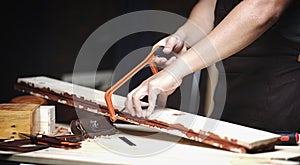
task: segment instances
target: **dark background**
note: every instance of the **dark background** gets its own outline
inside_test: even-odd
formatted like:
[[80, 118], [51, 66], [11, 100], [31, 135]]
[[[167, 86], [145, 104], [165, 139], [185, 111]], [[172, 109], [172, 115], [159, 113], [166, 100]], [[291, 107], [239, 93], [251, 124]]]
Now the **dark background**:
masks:
[[[38, 76], [42, 75], [60, 79], [63, 74], [72, 72], [75, 60], [82, 45], [89, 35], [100, 26], [111, 19], [126, 13], [139, 10], [162, 10], [172, 12], [187, 17], [197, 0], [114, 0], [29, 0], [23, 1], [19, 1], [14, 1], [11, 5], [15, 10], [11, 10], [2, 14], [2, 17], [6, 18], [12, 26], [7, 26], [9, 31], [13, 30], [15, 35], [10, 35], [3, 30], [3, 41], [8, 44], [4, 47], [1, 62], [1, 69], [0, 102], [6, 102], [20, 94], [12, 88], [18, 77]], [[138, 48], [144, 46], [148, 46], [153, 44], [166, 34], [147, 35], [142, 33], [140, 34], [132, 35], [125, 38], [112, 47], [104, 58], [104, 62], [99, 69], [112, 69], [116, 62], [122, 58], [121, 52], [125, 54]], [[137, 42], [136, 38], [145, 42]]]

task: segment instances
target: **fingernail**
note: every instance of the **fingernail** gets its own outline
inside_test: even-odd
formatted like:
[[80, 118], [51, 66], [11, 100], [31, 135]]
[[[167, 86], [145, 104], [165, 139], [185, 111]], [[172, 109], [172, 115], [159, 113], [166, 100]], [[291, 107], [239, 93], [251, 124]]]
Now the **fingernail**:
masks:
[[136, 114], [137, 117], [141, 117], [141, 114], [139, 113]]

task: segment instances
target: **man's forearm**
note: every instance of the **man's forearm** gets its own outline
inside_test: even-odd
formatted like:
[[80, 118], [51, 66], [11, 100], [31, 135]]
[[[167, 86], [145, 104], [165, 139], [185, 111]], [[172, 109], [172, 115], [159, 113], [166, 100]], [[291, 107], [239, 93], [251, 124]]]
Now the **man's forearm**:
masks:
[[216, 0], [199, 0], [199, 2], [194, 6], [186, 23], [178, 29], [174, 34], [178, 36], [190, 46], [192, 46], [207, 35], [213, 28], [214, 18], [214, 13], [216, 2]]
[[244, 0], [230, 12], [218, 26], [208, 34], [208, 36], [198, 42], [180, 58], [189, 66], [190, 72], [193, 72], [209, 66], [214, 63], [230, 56], [244, 48], [250, 44], [260, 36], [276, 22], [281, 14], [288, 5], [291, 0]]

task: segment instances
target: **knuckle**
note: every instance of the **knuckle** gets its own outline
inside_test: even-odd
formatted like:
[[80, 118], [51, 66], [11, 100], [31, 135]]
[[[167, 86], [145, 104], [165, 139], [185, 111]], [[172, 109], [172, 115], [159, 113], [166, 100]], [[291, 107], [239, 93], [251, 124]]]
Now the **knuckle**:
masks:
[[139, 96], [135, 95], [133, 96], [132, 97], [134, 102], [139, 101]]
[[131, 99], [133, 94], [131, 93], [133, 92], [131, 92], [127, 94], [127, 98], [130, 99]]
[[150, 81], [149, 84], [148, 84], [150, 89], [152, 89], [158, 85], [155, 84], [158, 84], [154, 81]]

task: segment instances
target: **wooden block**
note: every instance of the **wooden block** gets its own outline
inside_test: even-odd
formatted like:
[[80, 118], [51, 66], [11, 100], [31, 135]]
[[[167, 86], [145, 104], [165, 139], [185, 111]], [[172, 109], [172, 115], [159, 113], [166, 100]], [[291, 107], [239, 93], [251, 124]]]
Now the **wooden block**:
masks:
[[49, 135], [53, 133], [55, 129], [55, 106], [48, 105], [46, 106], [40, 106], [36, 111], [34, 117], [34, 127], [32, 132], [35, 133], [37, 133]]
[[32, 104], [37, 104], [41, 106], [34, 112], [33, 126], [32, 133], [39, 133], [49, 135], [47, 134], [52, 134], [55, 128], [55, 106], [49, 105], [45, 99], [37, 96], [31, 95], [24, 95], [26, 96], [21, 96], [15, 97], [10, 100], [11, 103]]
[[21, 139], [25, 137], [20, 137], [18, 134], [19, 132], [31, 134], [33, 130], [33, 122], [35, 111], [39, 108], [39, 104], [23, 104], [11, 103], [7, 103], [5, 104], [0, 104], [0, 130], [1, 134], [0, 135], [0, 139]]
[[[230, 151], [242, 153], [249, 152], [256, 152], [269, 151], [274, 149], [275, 143], [279, 140], [280, 136], [276, 134], [226, 122], [212, 119], [168, 108], [160, 109], [156, 109], [154, 113], [147, 119], [132, 117], [131, 115], [119, 112], [124, 108], [125, 97], [114, 95], [112, 97], [118, 120], [120, 120], [148, 127], [154, 128], [167, 133], [207, 144]], [[28, 78], [19, 78], [17, 84], [15, 85], [15, 89], [48, 99], [79, 108], [87, 111], [109, 116], [104, 97], [104, 92], [97, 90], [45, 77], [30, 77]]]

